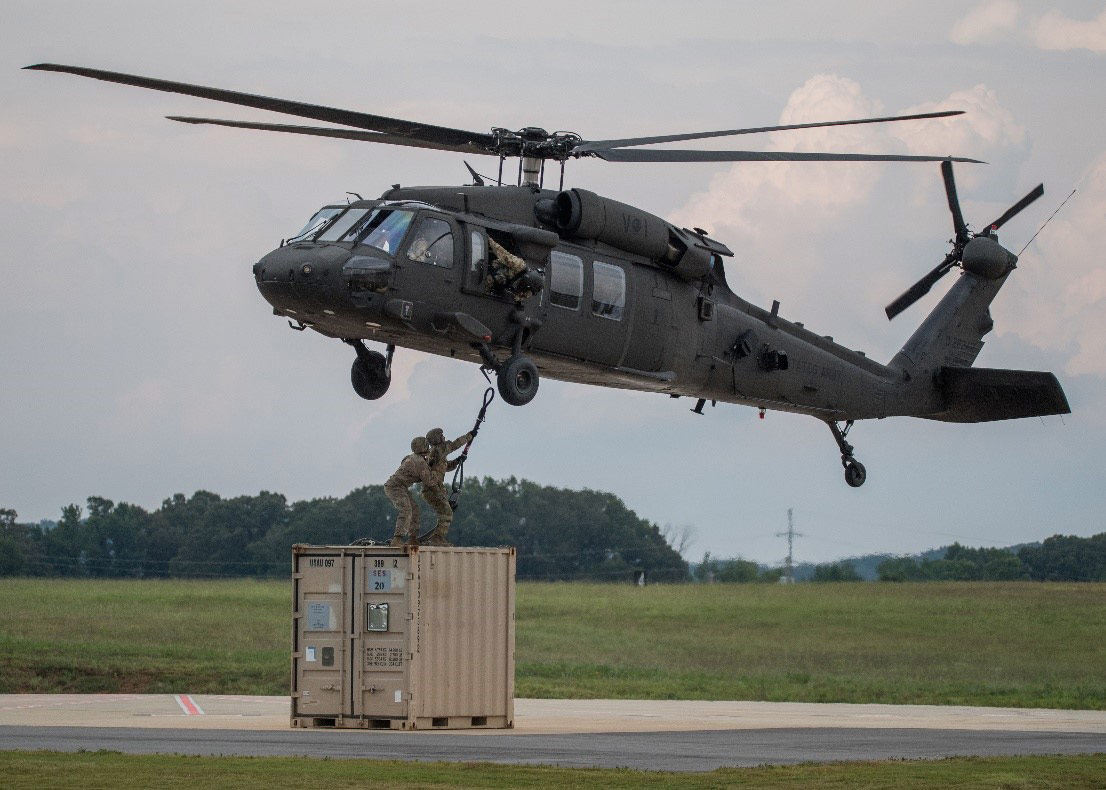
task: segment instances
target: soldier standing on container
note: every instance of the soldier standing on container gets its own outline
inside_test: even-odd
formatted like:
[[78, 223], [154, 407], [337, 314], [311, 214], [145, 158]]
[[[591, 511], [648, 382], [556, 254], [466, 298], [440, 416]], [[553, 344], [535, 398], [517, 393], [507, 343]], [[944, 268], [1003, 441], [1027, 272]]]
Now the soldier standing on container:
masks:
[[394, 535], [390, 545], [398, 546], [416, 542], [420, 519], [419, 508], [409, 489], [415, 482], [422, 482], [425, 496], [426, 487], [434, 487], [436, 478], [429, 465], [430, 445], [425, 436], [419, 436], [411, 441], [412, 454], [405, 457], [397, 470], [385, 483], [384, 488], [386, 495], [397, 510]]
[[434, 482], [430, 484], [423, 483], [422, 494], [425, 501], [433, 507], [437, 514], [437, 520], [434, 530], [430, 533], [425, 542], [429, 545], [450, 545], [445, 538], [454, 515], [444, 483], [445, 473], [456, 468], [459, 459], [449, 460], [448, 455], [473, 440], [475, 434], [470, 432], [452, 441], [446, 441], [442, 428], [433, 428], [425, 437], [431, 447], [428, 462]]

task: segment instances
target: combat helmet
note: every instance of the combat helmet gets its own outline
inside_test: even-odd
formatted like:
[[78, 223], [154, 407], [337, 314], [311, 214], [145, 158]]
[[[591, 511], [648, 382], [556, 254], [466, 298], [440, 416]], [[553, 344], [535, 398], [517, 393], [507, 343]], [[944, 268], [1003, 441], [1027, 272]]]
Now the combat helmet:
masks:
[[430, 450], [430, 444], [425, 436], [416, 436], [411, 443], [411, 449], [413, 453], [422, 455], [428, 453]]
[[431, 446], [444, 443], [445, 441], [445, 437], [443, 429], [439, 428], [434, 428], [429, 431], [425, 437]]

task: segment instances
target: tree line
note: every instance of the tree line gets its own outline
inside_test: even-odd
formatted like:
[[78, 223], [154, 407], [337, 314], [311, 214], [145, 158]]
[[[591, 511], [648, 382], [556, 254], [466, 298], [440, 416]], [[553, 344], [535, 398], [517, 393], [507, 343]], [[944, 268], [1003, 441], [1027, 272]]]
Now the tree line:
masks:
[[[926, 581], [1106, 581], [1106, 532], [1088, 538], [1056, 535], [1040, 543], [1016, 548], [970, 548], [957, 543], [919, 557], [893, 557], [883, 559], [876, 567], [876, 579], [886, 582]], [[691, 565], [692, 580], [707, 583], [773, 583], [779, 581], [784, 572], [783, 568], [764, 566], [748, 559], [713, 557], [708, 551], [699, 563]], [[795, 579], [804, 582], [857, 582], [866, 580], [855, 563], [867, 563], [875, 557], [867, 557], [796, 568]]]
[[948, 547], [943, 557], [938, 559], [892, 558], [881, 563], [876, 570], [880, 581], [1003, 581], [1022, 580], [1045, 581], [1106, 581], [1106, 532], [1086, 538], [1056, 535], [1037, 545], [1024, 546], [1015, 551], [999, 548], [971, 548], [955, 543]]
[[[280, 578], [289, 576], [293, 543], [345, 545], [362, 537], [385, 543], [393, 535], [395, 511], [378, 484], [357, 489], [340, 498], [329, 497], [289, 503], [282, 494], [268, 492], [226, 499], [207, 491], [171, 496], [155, 510], [92, 496], [83, 508], [75, 503], [62, 508], [59, 521], [39, 524], [19, 523], [16, 511], [0, 508], [0, 576], [53, 576], [107, 578], [158, 578], [246, 576]], [[456, 545], [516, 546], [518, 579], [630, 581], [642, 570], [649, 581], [686, 581], [689, 566], [667, 542], [659, 527], [639, 517], [614, 495], [590, 490], [574, 491], [514, 479], [467, 480], [449, 537]], [[422, 507], [423, 532], [432, 527], [434, 514], [429, 507]]]
[[[207, 491], [170, 496], [154, 511], [93, 496], [84, 507], [74, 504], [63, 507], [58, 522], [20, 523], [16, 511], [0, 508], [0, 576], [51, 576], [109, 578], [143, 578], [244, 576], [282, 578], [290, 574], [290, 546], [295, 543], [344, 545], [365, 537], [383, 543], [392, 536], [395, 511], [379, 485], [359, 488], [340, 498], [328, 497], [289, 503], [283, 495], [269, 492], [226, 499]], [[631, 582], [643, 571], [648, 582], [777, 583], [784, 571], [739, 558], [720, 558], [705, 554], [701, 562], [690, 565], [680, 556], [689, 541], [688, 534], [642, 520], [612, 493], [555, 488], [513, 478], [468, 480], [449, 537], [457, 545], [516, 546], [518, 579]], [[887, 558], [876, 566], [879, 581], [1106, 581], [1106, 532], [1088, 538], [1056, 535], [1038, 544], [1013, 549], [965, 547], [957, 543], [929, 556]], [[814, 582], [862, 581], [862, 576], [851, 560], [814, 566], [797, 577]], [[423, 532], [431, 527], [434, 513], [422, 507]]]

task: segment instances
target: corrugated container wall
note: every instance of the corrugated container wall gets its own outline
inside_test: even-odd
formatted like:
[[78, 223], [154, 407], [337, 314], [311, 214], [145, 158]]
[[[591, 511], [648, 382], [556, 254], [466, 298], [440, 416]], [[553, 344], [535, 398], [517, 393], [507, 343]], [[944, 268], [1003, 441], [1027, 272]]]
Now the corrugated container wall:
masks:
[[293, 549], [293, 598], [291, 722], [293, 727], [337, 727], [415, 729], [513, 726], [515, 584], [515, 549], [492, 548], [295, 545]]

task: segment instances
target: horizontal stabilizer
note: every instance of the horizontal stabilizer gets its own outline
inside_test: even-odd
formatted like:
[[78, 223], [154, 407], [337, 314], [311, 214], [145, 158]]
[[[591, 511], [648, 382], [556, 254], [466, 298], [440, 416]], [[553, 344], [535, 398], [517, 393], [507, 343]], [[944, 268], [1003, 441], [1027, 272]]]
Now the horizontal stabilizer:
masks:
[[942, 367], [938, 377], [938, 384], [946, 398], [947, 410], [929, 417], [936, 420], [969, 423], [1071, 413], [1070, 408], [1062, 388], [1054, 374], [1047, 372], [978, 368]]

